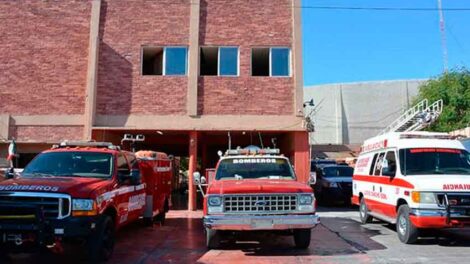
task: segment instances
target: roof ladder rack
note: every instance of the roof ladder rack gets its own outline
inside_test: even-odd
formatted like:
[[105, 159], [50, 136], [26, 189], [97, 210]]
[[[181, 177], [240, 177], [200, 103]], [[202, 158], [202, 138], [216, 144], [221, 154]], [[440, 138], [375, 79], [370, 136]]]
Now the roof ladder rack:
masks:
[[425, 99], [420, 102], [411, 108], [406, 111], [398, 118], [388, 126], [384, 130], [380, 132], [379, 136], [380, 135], [390, 132], [404, 132], [417, 131], [421, 130], [435, 122], [442, 112], [443, 104], [442, 99], [436, 101], [430, 105], [428, 105], [428, 101], [429, 100]]

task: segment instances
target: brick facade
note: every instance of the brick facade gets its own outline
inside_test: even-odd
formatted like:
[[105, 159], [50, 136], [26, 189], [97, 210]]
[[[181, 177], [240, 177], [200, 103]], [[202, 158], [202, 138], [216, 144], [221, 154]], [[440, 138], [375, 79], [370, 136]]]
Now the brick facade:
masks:
[[23, 115], [54, 114], [82, 114], [84, 109], [84, 101], [87, 65], [90, 6], [89, 1], [47, 1], [23, 0], [21, 1], [0, 1], [0, 105], [0, 113]]
[[290, 0], [258, 0], [254, 1], [240, 0], [225, 1], [221, 0], [201, 1], [200, 46], [239, 46], [240, 56], [240, 77], [217, 77], [207, 76], [199, 78], [199, 92], [198, 105], [200, 114], [217, 114], [286, 115], [293, 114], [293, 95], [294, 83], [292, 77], [275, 78], [271, 77], [251, 77], [251, 48], [277, 46], [292, 47], [292, 13]]
[[24, 142], [57, 142], [65, 140], [80, 140], [83, 132], [83, 126], [16, 126], [11, 132], [12, 136]]
[[[99, 20], [99, 43], [96, 92], [96, 114], [106, 121], [108, 116], [124, 116], [124, 121], [116, 122], [125, 128], [127, 116], [188, 116], [188, 93], [197, 88], [197, 97], [192, 105], [197, 104], [197, 114], [201, 116], [247, 115], [254, 116], [284, 116], [295, 125], [302, 121], [294, 114], [295, 82], [295, 71], [291, 65], [292, 77], [251, 77], [251, 48], [256, 47], [287, 47], [292, 49], [294, 45], [292, 0], [200, 0], [199, 27], [191, 28], [191, 11], [197, 0], [101, 0]], [[41, 120], [47, 120], [48, 115], [60, 115], [64, 118], [85, 113], [87, 90], [87, 73], [89, 69], [90, 28], [93, 0], [43, 1], [27, 0], [21, 1], [7, 0], [0, 2], [0, 96], [0, 114], [11, 115], [8, 138], [14, 137], [21, 141], [46, 141], [59, 139], [58, 133], [63, 133], [63, 138], [80, 139], [83, 134], [82, 124], [66, 125], [59, 122], [39, 122], [15, 124], [15, 116], [41, 116]], [[142, 46], [190, 46], [190, 30], [197, 33], [198, 38], [191, 38], [200, 46], [239, 46], [239, 77], [197, 76], [197, 87], [188, 81], [189, 76], [141, 76]], [[190, 67], [188, 71], [194, 73], [195, 69]], [[189, 90], [188, 85], [196, 88]], [[253, 129], [258, 129], [254, 123]]]
[[98, 78], [98, 90], [97, 113], [111, 115], [142, 114], [150, 114], [161, 115], [178, 114], [182, 115], [186, 113], [187, 76], [141, 76], [141, 50], [143, 45], [156, 46], [188, 46], [189, 40], [189, 13], [190, 9], [189, 0], [156, 1], [152, 0], [132, 0], [130, 1], [109, 1], [103, 2], [101, 10], [100, 33], [102, 41], [100, 47]]

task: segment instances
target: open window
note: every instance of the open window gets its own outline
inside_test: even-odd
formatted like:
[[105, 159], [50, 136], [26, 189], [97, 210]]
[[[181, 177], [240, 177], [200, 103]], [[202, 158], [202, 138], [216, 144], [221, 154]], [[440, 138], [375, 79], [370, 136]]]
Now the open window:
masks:
[[143, 47], [142, 52], [142, 75], [186, 75], [187, 69], [187, 47]]
[[238, 76], [238, 47], [202, 47], [200, 54], [200, 76]]
[[252, 76], [272, 76], [285, 77], [290, 76], [290, 48], [275, 47], [277, 48], [252, 48]]

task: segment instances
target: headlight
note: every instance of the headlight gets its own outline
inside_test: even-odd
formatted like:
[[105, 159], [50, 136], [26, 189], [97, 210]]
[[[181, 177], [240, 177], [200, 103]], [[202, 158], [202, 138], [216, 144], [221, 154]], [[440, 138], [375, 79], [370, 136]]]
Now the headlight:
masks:
[[89, 211], [94, 210], [94, 201], [90, 199], [73, 199], [72, 202], [72, 210], [75, 211]]
[[412, 192], [412, 201], [416, 203], [431, 204], [435, 204], [437, 203], [436, 198], [434, 193], [430, 192]]
[[208, 205], [211, 206], [220, 206], [222, 203], [222, 198], [219, 196], [210, 196], [208, 199]]
[[302, 194], [301, 196], [300, 194], [299, 203], [301, 205], [311, 205], [313, 202], [313, 195], [311, 194]]

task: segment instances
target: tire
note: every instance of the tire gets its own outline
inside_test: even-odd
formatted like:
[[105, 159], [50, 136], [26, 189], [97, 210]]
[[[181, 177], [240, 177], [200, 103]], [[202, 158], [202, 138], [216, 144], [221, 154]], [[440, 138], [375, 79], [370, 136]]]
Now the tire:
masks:
[[154, 220], [156, 220], [154, 221], [160, 223], [160, 225], [164, 225], [165, 223], [166, 217], [166, 213], [164, 212], [162, 212], [156, 215]]
[[113, 221], [110, 216], [104, 215], [98, 224], [95, 232], [89, 237], [88, 244], [88, 249], [90, 261], [93, 262], [106, 261], [110, 259], [114, 250], [115, 240], [115, 227]]
[[373, 217], [369, 215], [369, 213], [367, 205], [364, 198], [361, 198], [360, 204], [359, 207], [359, 212], [361, 223], [364, 224], [371, 223], [373, 219]]
[[397, 217], [396, 229], [399, 240], [403, 243], [408, 244], [412, 244], [416, 242], [418, 238], [419, 233], [419, 229], [414, 226], [410, 220], [409, 216], [410, 210], [409, 206], [405, 204], [399, 207]]
[[296, 248], [301, 249], [306, 249], [309, 247], [311, 238], [311, 229], [295, 229], [294, 232], [294, 240]]
[[221, 239], [220, 234], [221, 233], [216, 230], [215, 230], [207, 228], [205, 229], [206, 233], [206, 245], [208, 249], [216, 249], [220, 247], [220, 241]]
[[148, 217], [144, 217], [143, 220], [143, 225], [147, 227], [149, 227], [153, 226], [153, 218], [149, 217], [151, 218]]

